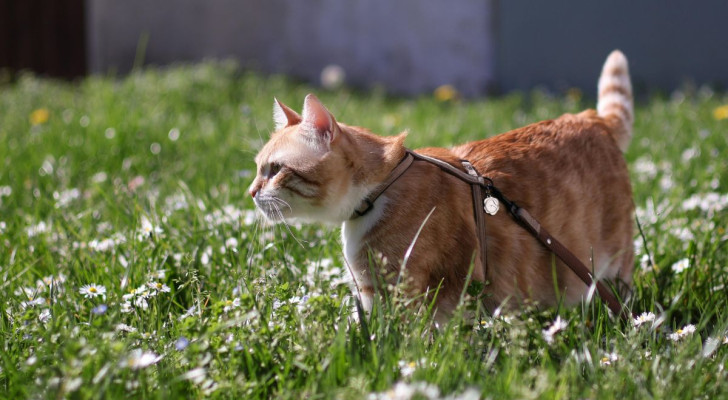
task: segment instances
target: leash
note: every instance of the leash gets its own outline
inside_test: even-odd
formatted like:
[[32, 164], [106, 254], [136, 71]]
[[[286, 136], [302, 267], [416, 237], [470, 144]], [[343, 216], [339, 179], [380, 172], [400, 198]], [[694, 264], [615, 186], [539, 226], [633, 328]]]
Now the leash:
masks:
[[478, 236], [484, 279], [487, 279], [486, 245], [485, 219], [483, 212], [494, 216], [499, 210], [499, 202], [505, 205], [510, 215], [542, 244], [560, 259], [589, 287], [595, 285], [598, 295], [613, 313], [626, 320], [632, 316], [608, 287], [599, 281], [594, 281], [591, 271], [567, 248], [547, 231], [528, 211], [507, 198], [499, 189], [494, 186], [493, 181], [489, 178], [481, 176], [470, 162], [466, 160], [460, 160], [465, 172], [454, 166], [439, 159], [419, 154], [407, 149], [405, 156], [379, 187], [369, 194], [355, 210], [350, 219], [354, 219], [364, 215], [372, 209], [377, 198], [381, 196], [395, 181], [405, 173], [415, 160], [424, 161], [435, 165], [445, 172], [469, 184], [472, 192], [474, 217]]

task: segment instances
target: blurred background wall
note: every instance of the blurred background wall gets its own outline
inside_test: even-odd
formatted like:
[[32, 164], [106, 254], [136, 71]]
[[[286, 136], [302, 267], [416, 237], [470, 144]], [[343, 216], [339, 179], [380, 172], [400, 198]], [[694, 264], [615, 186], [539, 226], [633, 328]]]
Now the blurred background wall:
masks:
[[396, 0], [245, 0], [180, 0], [173, 2], [151, 2], [144, 0], [90, 0], [89, 5], [90, 67], [95, 73], [111, 69], [126, 71], [131, 67], [141, 38], [146, 41], [145, 61], [154, 64], [165, 64], [180, 60], [196, 60], [202, 58], [235, 57], [245, 66], [276, 73], [284, 73], [316, 82], [325, 66], [335, 64], [342, 67], [350, 84], [364, 87], [381, 84], [392, 92], [409, 94], [430, 90], [443, 83], [450, 83], [471, 94], [482, 93], [493, 80], [492, 8], [489, 1], [475, 0], [444, 1]]
[[728, 82], [728, 2], [719, 0], [669, 1], [648, 0], [644, 1], [619, 0], [601, 1], [550, 1], [504, 0], [499, 2], [496, 58], [498, 82], [504, 89], [525, 89], [542, 84], [559, 88], [573, 86], [596, 90], [596, 79], [606, 56], [611, 49], [620, 48], [628, 57], [635, 86], [639, 89], [656, 89], [671, 90], [686, 83], [709, 84], [724, 88]]
[[728, 22], [728, 2], [715, 0], [680, 2], [615, 0], [607, 2], [500, 0], [181, 0], [169, 1], [123, 0], [0, 0], [0, 68], [29, 69], [54, 76], [78, 76], [88, 73], [125, 73], [140, 64], [162, 65], [213, 58], [235, 58], [244, 67], [271, 73], [283, 73], [318, 83], [322, 69], [331, 64], [342, 67], [348, 83], [363, 88], [381, 85], [392, 93], [413, 94], [428, 92], [441, 84], [451, 84], [468, 96], [540, 86], [557, 90], [578, 87], [593, 93], [601, 64], [610, 50], [618, 47], [628, 54], [636, 87], [645, 90], [671, 90], [688, 82], [724, 88], [728, 82]]

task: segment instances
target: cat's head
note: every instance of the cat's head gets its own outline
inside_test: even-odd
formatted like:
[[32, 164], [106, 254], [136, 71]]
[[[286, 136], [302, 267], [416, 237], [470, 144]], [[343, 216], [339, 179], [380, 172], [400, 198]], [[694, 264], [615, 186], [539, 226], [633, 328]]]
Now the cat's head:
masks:
[[347, 219], [371, 189], [371, 185], [361, 178], [361, 168], [357, 167], [358, 149], [351, 127], [337, 123], [335, 118], [313, 94], [306, 96], [301, 115], [279, 101], [275, 100], [273, 111], [275, 123], [275, 131], [256, 157], [257, 176], [248, 189], [256, 205], [270, 221], [278, 222], [292, 218], [308, 221], [331, 222], [341, 222]]

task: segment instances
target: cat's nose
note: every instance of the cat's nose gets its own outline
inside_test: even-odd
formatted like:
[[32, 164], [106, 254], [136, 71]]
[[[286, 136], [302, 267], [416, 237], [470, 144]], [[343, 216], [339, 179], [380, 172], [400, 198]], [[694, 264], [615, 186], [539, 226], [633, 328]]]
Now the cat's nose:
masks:
[[249, 187], [249, 193], [253, 199], [254, 198], [260, 190], [262, 185], [260, 183], [258, 179], [254, 180]]

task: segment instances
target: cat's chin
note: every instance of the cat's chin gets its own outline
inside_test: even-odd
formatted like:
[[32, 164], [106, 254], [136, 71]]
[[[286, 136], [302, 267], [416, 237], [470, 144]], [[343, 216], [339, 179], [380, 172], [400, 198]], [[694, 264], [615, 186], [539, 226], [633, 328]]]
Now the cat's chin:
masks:
[[[332, 219], [331, 216], [323, 217], [320, 215], [298, 215], [294, 216], [285, 216], [284, 220], [288, 223], [303, 224], [309, 224], [313, 223], [320, 224], [333, 227], [340, 225], [342, 221], [339, 219]], [[283, 222], [283, 220], [278, 220], [278, 222]]]
[[299, 227], [302, 225], [314, 223], [333, 228], [338, 227], [341, 223], [340, 221], [336, 222], [328, 220], [315, 219], [308, 217], [271, 217], [261, 212], [265, 221], [269, 224], [275, 225], [282, 224]]
[[274, 224], [284, 223], [291, 224], [299, 224], [316, 223], [334, 227], [339, 225], [342, 221], [338, 219], [332, 219], [331, 216], [324, 216], [315, 214], [311, 215], [285, 215], [281, 212], [273, 210], [266, 210], [264, 206], [258, 206], [257, 209], [258, 213], [264, 218], [266, 222]]

